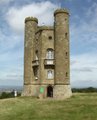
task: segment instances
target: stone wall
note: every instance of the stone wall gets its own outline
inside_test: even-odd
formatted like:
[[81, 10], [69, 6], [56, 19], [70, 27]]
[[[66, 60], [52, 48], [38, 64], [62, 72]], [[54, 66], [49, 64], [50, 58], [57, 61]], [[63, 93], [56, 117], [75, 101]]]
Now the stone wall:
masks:
[[71, 87], [70, 85], [55, 85], [53, 91], [53, 95], [54, 99], [64, 99], [68, 98], [72, 96]]

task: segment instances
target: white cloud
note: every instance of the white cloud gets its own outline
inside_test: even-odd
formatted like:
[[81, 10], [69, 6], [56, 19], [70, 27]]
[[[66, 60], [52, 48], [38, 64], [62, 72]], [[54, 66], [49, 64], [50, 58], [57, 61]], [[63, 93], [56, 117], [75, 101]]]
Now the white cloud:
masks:
[[6, 19], [8, 23], [14, 30], [19, 32], [22, 31], [23, 31], [24, 24], [24, 20], [27, 16], [31, 16], [36, 17], [39, 19], [39, 25], [43, 25], [41, 24], [44, 23], [47, 25], [51, 25], [53, 22], [53, 14], [54, 10], [58, 8], [60, 6], [55, 4], [54, 4], [49, 1], [45, 1], [47, 2], [41, 2], [37, 3], [33, 2], [32, 4], [26, 5], [22, 7], [17, 8], [15, 7], [10, 8], [7, 13], [6, 15]]
[[[16, 36], [16, 35], [12, 33], [11, 35], [6, 35], [6, 33], [4, 33], [4, 31], [0, 29], [0, 85], [9, 85], [7, 84], [13, 85], [11, 84], [15, 85], [16, 83], [16, 85], [20, 83], [22, 86], [23, 80], [23, 78], [21, 74], [23, 74], [23, 41], [22, 41], [20, 36]], [[21, 67], [21, 71], [20, 69]]]
[[79, 87], [86, 86], [91, 86], [95, 85], [97, 88], [97, 56], [96, 58], [97, 54], [92, 53], [88, 53], [86, 54], [71, 56], [71, 80], [72, 86], [81, 86]]

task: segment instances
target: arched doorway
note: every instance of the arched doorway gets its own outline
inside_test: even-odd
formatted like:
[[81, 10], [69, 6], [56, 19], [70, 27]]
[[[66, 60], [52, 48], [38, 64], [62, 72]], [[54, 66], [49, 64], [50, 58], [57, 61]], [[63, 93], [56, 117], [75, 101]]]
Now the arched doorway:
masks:
[[47, 88], [47, 97], [53, 97], [53, 88], [50, 84]]

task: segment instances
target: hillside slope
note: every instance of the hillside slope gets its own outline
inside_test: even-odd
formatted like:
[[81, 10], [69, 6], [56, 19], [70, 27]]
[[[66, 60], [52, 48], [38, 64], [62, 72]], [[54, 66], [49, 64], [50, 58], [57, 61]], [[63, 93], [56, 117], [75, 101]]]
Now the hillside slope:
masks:
[[22, 97], [18, 98], [6, 99], [0, 100], [0, 120], [97, 120], [97, 93], [87, 93], [81, 94], [77, 93], [79, 94], [75, 94], [69, 99], [67, 99], [63, 101], [55, 101], [50, 99], [46, 100], [40, 100], [35, 98], [29, 97]]

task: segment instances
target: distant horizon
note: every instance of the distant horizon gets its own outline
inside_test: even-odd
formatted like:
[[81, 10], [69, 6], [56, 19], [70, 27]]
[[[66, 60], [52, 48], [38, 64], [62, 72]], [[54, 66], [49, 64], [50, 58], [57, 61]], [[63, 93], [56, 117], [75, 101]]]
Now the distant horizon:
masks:
[[[15, 87], [23, 88], [22, 84], [21, 86], [7, 85], [9, 86], [5, 85], [0, 85], [0, 88], [15, 88], [13, 87], [17, 88]], [[93, 88], [97, 88], [97, 86], [74, 86], [76, 87], [72, 86], [74, 87], [71, 86], [71, 89], [76, 88], [88, 88], [92, 87]]]

